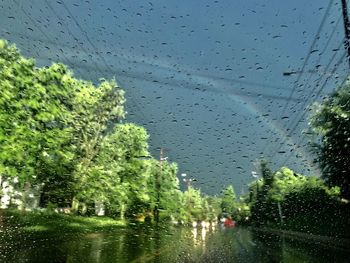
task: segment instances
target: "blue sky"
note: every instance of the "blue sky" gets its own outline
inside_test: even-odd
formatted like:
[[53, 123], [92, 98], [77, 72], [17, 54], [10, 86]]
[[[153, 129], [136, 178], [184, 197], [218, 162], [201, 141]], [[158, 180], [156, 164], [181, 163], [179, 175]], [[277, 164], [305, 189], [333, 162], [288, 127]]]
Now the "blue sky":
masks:
[[[78, 77], [96, 82], [100, 78], [110, 78], [114, 77], [126, 91], [128, 120], [145, 126], [151, 135], [150, 146], [152, 153], [157, 157], [159, 147], [166, 148], [169, 160], [179, 163], [179, 172], [198, 179], [196, 186], [208, 193], [217, 193], [224, 185], [233, 184], [238, 194], [246, 190], [246, 186], [252, 179], [253, 162], [262, 155], [267, 157], [274, 169], [284, 165], [306, 174], [318, 174], [317, 169], [311, 164], [313, 157], [305, 146], [307, 139], [301, 132], [307, 127], [305, 108], [335, 88], [347, 76], [347, 59], [341, 59], [344, 52], [342, 41], [344, 36], [341, 16], [340, 1], [279, 1], [275, 0], [219, 1], [114, 1], [67, 1], [31, 1], [16, 0], [12, 1], [0, 1], [0, 37], [15, 43], [26, 56], [35, 57], [39, 65], [48, 65], [53, 61], [68, 64]], [[302, 75], [283, 76], [283, 72], [301, 69], [310, 51], [310, 55]], [[316, 34], [326, 11], [328, 15], [311, 51]], [[341, 62], [330, 75], [337, 62]]]

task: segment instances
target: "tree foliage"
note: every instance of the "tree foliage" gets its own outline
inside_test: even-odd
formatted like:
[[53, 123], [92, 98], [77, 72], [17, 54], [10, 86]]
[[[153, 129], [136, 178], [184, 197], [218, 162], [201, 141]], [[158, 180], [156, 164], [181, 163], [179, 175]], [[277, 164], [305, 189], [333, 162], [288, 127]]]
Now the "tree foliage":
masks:
[[35, 67], [34, 60], [22, 58], [15, 46], [8, 45], [6, 41], [0, 40], [0, 159], [0, 173], [7, 176], [18, 177], [21, 183], [42, 183], [50, 184], [53, 189], [55, 184], [60, 187], [70, 188], [71, 174], [75, 152], [74, 145], [70, 144], [74, 128], [70, 124], [73, 119], [72, 110], [74, 103], [74, 91], [66, 83], [71, 78], [71, 74], [63, 64], [54, 64], [50, 67], [40, 68]]
[[232, 185], [228, 185], [222, 192], [221, 201], [221, 205], [222, 212], [228, 214], [232, 216], [234, 213], [237, 207], [236, 195], [234, 191], [234, 189]]
[[[156, 206], [161, 212], [163, 218], [180, 217], [184, 196], [180, 190], [176, 164], [149, 158], [148, 141], [149, 136], [144, 128], [130, 123], [119, 123], [124, 117], [124, 92], [115, 81], [102, 80], [96, 87], [93, 83], [74, 78], [73, 74], [65, 65], [55, 63], [48, 67], [37, 68], [33, 59], [27, 59], [22, 56], [14, 45], [9, 45], [6, 41], [0, 40], [0, 172], [2, 176], [19, 178], [23, 186], [33, 184], [42, 184], [41, 206], [72, 206], [73, 210], [86, 213], [86, 208], [93, 209], [95, 203], [103, 203], [110, 215], [137, 217], [141, 215], [151, 216]], [[199, 205], [206, 205], [202, 198]]]
[[266, 193], [264, 186], [266, 181], [256, 181], [251, 187], [251, 191], [258, 191], [257, 195], [251, 194], [250, 203], [252, 220], [259, 225], [271, 222], [280, 222], [285, 219], [289, 219], [307, 209], [311, 209], [315, 214], [322, 209], [322, 207], [334, 202], [339, 194], [339, 188], [335, 187], [331, 188], [327, 187], [322, 179], [312, 176], [305, 176], [298, 174], [286, 167], [283, 167], [272, 174], [272, 183]]
[[330, 186], [337, 186], [341, 187], [341, 193], [344, 198], [350, 200], [350, 82], [348, 81], [341, 87], [340, 87], [332, 94], [322, 102], [314, 105], [310, 123], [316, 135], [320, 136], [320, 142], [316, 142], [318, 149], [319, 162], [321, 166], [324, 178]]

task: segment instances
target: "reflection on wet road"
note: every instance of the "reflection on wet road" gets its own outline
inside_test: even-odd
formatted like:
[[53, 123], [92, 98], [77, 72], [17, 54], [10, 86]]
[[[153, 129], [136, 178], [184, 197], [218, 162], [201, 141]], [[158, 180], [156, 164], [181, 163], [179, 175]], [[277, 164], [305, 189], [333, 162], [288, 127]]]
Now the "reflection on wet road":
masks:
[[0, 262], [11, 262], [349, 262], [350, 251], [320, 246], [311, 241], [297, 241], [281, 236], [252, 231], [246, 228], [239, 228], [226, 229], [219, 226], [194, 228], [190, 227], [170, 227], [132, 226], [128, 228], [106, 233], [98, 233], [52, 238], [33, 238], [14, 240], [16, 244], [7, 246], [5, 250], [0, 252]]

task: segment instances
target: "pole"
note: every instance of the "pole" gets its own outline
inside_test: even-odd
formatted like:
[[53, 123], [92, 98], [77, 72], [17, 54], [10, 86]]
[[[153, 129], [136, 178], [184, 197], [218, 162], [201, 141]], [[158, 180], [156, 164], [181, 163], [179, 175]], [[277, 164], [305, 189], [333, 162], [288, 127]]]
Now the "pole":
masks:
[[251, 173], [254, 178], [256, 178], [256, 201], [258, 198], [258, 194], [259, 190], [258, 186], [259, 180], [259, 176], [257, 172], [256, 171], [252, 171]]
[[277, 204], [278, 206], [279, 214], [281, 223], [283, 224], [283, 219], [281, 206], [279, 201]]
[[342, 7], [342, 11], [344, 23], [345, 38], [344, 43], [345, 49], [347, 50], [347, 54], [349, 61], [349, 68], [350, 66], [350, 25], [347, 6], [346, 0], [341, 0]]
[[187, 189], [189, 192], [189, 190], [191, 186], [192, 179], [185, 179], [185, 181], [187, 185]]
[[163, 154], [164, 156], [163, 148], [161, 148], [160, 151], [160, 169], [159, 173], [156, 173], [156, 180], [155, 184], [156, 192], [156, 204], [154, 210], [154, 215], [156, 223], [160, 222], [159, 221], [159, 215], [160, 197], [160, 190], [161, 186], [160, 182], [160, 178], [162, 174], [163, 164], [164, 158]]

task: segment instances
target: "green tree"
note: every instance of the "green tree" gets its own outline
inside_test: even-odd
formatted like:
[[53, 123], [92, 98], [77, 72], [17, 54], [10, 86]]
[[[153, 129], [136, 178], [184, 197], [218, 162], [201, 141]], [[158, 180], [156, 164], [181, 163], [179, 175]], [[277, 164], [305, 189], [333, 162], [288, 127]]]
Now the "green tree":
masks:
[[[314, 176], [305, 176], [298, 174], [286, 167], [283, 167], [274, 173], [272, 183], [263, 198], [259, 197], [251, 202], [251, 213], [252, 219], [257, 225], [264, 224], [271, 222], [276, 223], [281, 223], [281, 217], [288, 221], [294, 216], [299, 216], [308, 209], [312, 209], [314, 215], [321, 211], [322, 207], [326, 207], [335, 200], [335, 198], [339, 192], [339, 188], [328, 188], [325, 184], [323, 180]], [[254, 190], [257, 180], [253, 186], [252, 184], [252, 190]], [[260, 182], [260, 188], [264, 185]]]
[[166, 161], [161, 162], [154, 159], [150, 161], [152, 164], [150, 173], [150, 177], [148, 177], [148, 184], [147, 186], [150, 197], [150, 201], [148, 203], [148, 214], [151, 215], [156, 216], [156, 207], [159, 211], [159, 215], [161, 219], [178, 219], [180, 213], [179, 209], [181, 205], [181, 192], [179, 188], [179, 181], [176, 175], [178, 170], [177, 163], [170, 163]]
[[267, 203], [269, 202], [268, 195], [269, 192], [272, 188], [274, 183], [275, 177], [274, 179], [274, 174], [269, 167], [268, 162], [264, 159], [260, 159], [258, 163], [260, 173], [262, 177], [254, 183], [255, 187], [250, 187], [251, 206], [250, 208], [251, 210], [252, 220], [256, 222], [264, 222], [268, 218], [274, 217], [274, 213], [271, 212], [271, 205]]
[[43, 185], [42, 201], [44, 205], [49, 202], [59, 203], [63, 205], [69, 204], [74, 196], [80, 191], [81, 186], [86, 179], [92, 161], [99, 151], [101, 142], [115, 122], [124, 117], [124, 94], [115, 81], [102, 81], [97, 88], [92, 83], [75, 79], [71, 71], [61, 64], [53, 64], [49, 67], [36, 68], [34, 60], [22, 57], [14, 45], [9, 45], [6, 41], [0, 40], [0, 173], [6, 176], [18, 177], [22, 185], [27, 187], [34, 183]]
[[248, 187], [249, 191], [249, 198], [247, 199], [248, 203], [252, 203], [251, 204], [256, 202], [258, 198], [258, 194], [261, 190], [263, 186], [263, 179], [260, 178], [260, 179], [254, 181], [250, 183], [249, 183]]
[[181, 220], [185, 221], [186, 222], [190, 222], [198, 220], [204, 220], [203, 216], [202, 207], [203, 203], [201, 193], [199, 189], [196, 189], [192, 187], [190, 187], [183, 193], [182, 198], [182, 203]]
[[323, 174], [323, 177], [330, 186], [339, 186], [341, 189], [341, 195], [350, 201], [350, 102], [350, 83], [348, 80], [343, 86], [339, 88], [321, 103], [316, 103], [314, 106], [310, 122], [316, 135], [320, 136], [320, 143], [316, 143], [318, 150], [318, 155]]
[[206, 212], [205, 210], [206, 219], [210, 221], [216, 221], [221, 212], [221, 198], [216, 196], [206, 196], [204, 197], [208, 205]]
[[179, 181], [176, 175], [178, 170], [177, 164], [173, 163], [169, 163], [165, 161], [162, 164], [162, 168], [160, 172], [160, 206], [159, 204], [160, 210], [160, 215], [163, 217], [174, 217], [174, 215], [178, 213], [178, 209], [181, 204], [181, 198], [179, 186]]
[[148, 135], [145, 129], [139, 126], [132, 124], [117, 124], [111, 133], [104, 137], [95, 156], [90, 162], [89, 169], [85, 169], [87, 172], [84, 177], [79, 183], [77, 197], [82, 201], [91, 203], [96, 201], [103, 202], [109, 207], [110, 212], [119, 212], [121, 217], [123, 218], [128, 209], [130, 213], [134, 213], [136, 208], [141, 209], [140, 207], [143, 202], [147, 202], [150, 198], [147, 192], [147, 181], [150, 176], [150, 169], [151, 163], [147, 160], [143, 160], [138, 157], [143, 156], [149, 156], [147, 139]]
[[273, 183], [269, 192], [268, 193], [267, 199], [274, 202], [283, 202], [286, 195], [288, 195], [291, 191], [295, 191], [303, 187], [308, 180], [309, 179], [314, 177], [307, 177], [296, 173], [290, 169], [286, 167], [283, 167], [276, 172], [275, 171]]
[[[23, 58], [14, 45], [9, 45], [5, 40], [0, 40], [0, 154], [0, 174], [7, 176], [18, 177], [23, 187], [36, 183], [44, 184], [44, 188], [50, 184], [54, 189], [60, 188], [71, 189], [71, 170], [73, 165], [74, 149], [70, 143], [72, 129], [69, 124], [73, 117], [71, 111], [73, 103], [74, 92], [65, 83], [65, 79], [71, 74], [64, 65], [57, 64], [44, 68], [36, 68], [34, 60]], [[69, 194], [69, 190], [62, 194], [55, 194], [56, 199], [64, 200]], [[24, 199], [27, 194], [23, 194]]]
[[124, 117], [124, 93], [114, 81], [107, 81], [103, 80], [101, 84], [96, 88], [90, 83], [75, 81], [74, 86], [78, 87], [78, 91], [75, 97], [73, 112], [73, 120], [71, 123], [74, 136], [72, 142], [76, 150], [76, 154], [74, 174], [75, 183], [75, 196], [73, 200], [73, 207], [76, 207], [77, 202], [84, 194], [85, 183], [89, 180], [88, 176], [93, 169], [94, 161], [100, 152], [102, 143], [104, 139], [113, 129], [114, 124]]
[[260, 167], [261, 174], [263, 179], [263, 183], [262, 192], [261, 191], [262, 198], [265, 198], [274, 181], [274, 175], [272, 171], [269, 167], [269, 166], [268, 162], [265, 159], [261, 159], [259, 163]]
[[231, 184], [222, 191], [221, 202], [221, 209], [223, 213], [226, 213], [230, 215], [233, 215], [236, 209], [237, 205], [236, 197], [233, 186]]

